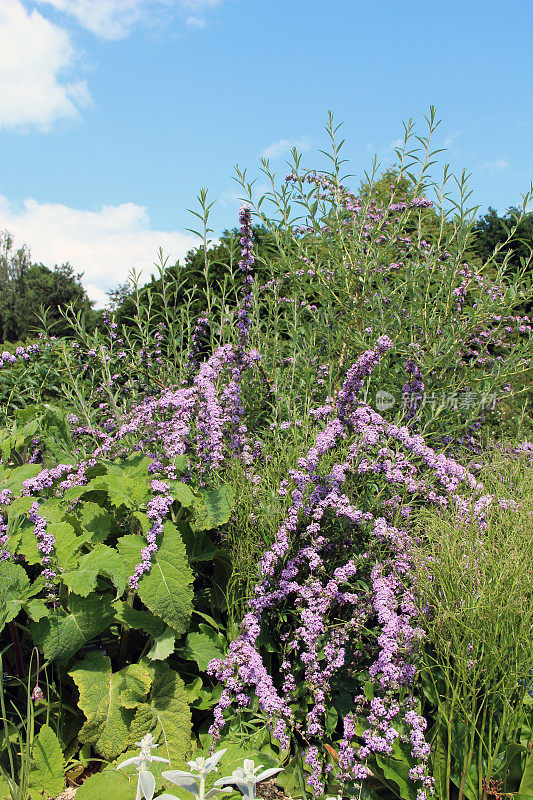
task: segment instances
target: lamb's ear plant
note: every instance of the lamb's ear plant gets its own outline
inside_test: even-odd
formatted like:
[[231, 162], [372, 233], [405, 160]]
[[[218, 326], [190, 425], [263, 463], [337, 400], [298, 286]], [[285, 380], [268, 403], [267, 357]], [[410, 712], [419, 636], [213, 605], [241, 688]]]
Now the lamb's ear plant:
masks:
[[153, 736], [149, 733], [144, 736], [141, 741], [135, 743], [140, 749], [139, 755], [125, 760], [118, 765], [116, 769], [120, 769], [129, 765], [134, 764], [138, 772], [138, 779], [135, 800], [152, 800], [155, 791], [156, 781], [154, 776], [149, 769], [149, 764], [154, 761], [165, 763], [170, 763], [168, 759], [158, 756], [152, 755], [151, 751], [159, 746], [154, 740]]
[[[222, 777], [216, 780], [213, 786], [206, 793], [206, 778], [212, 772], [218, 772], [217, 765], [226, 752], [226, 748], [215, 753], [208, 758], [200, 757], [193, 761], [187, 762], [191, 768], [189, 772], [181, 770], [169, 770], [162, 773], [163, 778], [193, 794], [199, 800], [209, 800], [223, 793], [231, 793], [232, 789], [227, 787], [234, 785], [239, 789], [246, 800], [256, 800], [256, 784], [280, 772], [283, 768], [269, 768], [257, 774], [262, 768], [262, 764], [256, 767], [252, 759], [244, 759], [243, 767], [235, 769], [230, 776]], [[158, 800], [178, 800], [175, 795], [166, 793], [159, 796]]]
[[[206, 781], [207, 777], [210, 773], [219, 771], [217, 765], [226, 752], [225, 748], [206, 758], [200, 756], [197, 759], [187, 762], [192, 771], [174, 770], [167, 770], [162, 773], [163, 778], [193, 794], [199, 800], [207, 800], [229, 791], [224, 789], [212, 788], [206, 792]], [[175, 795], [163, 794], [160, 800], [178, 800]]]
[[255, 800], [256, 794], [256, 787], [258, 783], [271, 777], [282, 771], [282, 768], [271, 768], [258, 772], [262, 769], [262, 765], [255, 766], [254, 761], [250, 759], [244, 759], [243, 767], [233, 771], [231, 776], [221, 778], [215, 781], [215, 786], [225, 786], [235, 784], [246, 800]]

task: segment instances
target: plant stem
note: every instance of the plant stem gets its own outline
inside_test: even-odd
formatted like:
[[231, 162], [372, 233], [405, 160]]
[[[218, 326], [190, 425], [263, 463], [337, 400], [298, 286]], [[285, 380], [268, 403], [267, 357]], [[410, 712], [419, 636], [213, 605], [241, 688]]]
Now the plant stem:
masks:
[[15, 621], [11, 621], [8, 625], [9, 630], [13, 645], [17, 674], [20, 679], [24, 681], [24, 671], [21, 653], [20, 642]]

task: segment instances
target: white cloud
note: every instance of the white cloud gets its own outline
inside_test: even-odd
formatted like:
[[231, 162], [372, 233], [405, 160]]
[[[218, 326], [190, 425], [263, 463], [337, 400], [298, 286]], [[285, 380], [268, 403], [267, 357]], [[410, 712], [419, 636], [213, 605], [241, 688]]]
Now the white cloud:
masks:
[[43, 203], [29, 198], [20, 206], [16, 206], [0, 194], [0, 216], [3, 227], [13, 234], [16, 247], [26, 244], [30, 248], [32, 259], [51, 267], [68, 261], [76, 271], [84, 272], [82, 282], [91, 298], [101, 307], [107, 300], [105, 292], [126, 280], [132, 268], [142, 271], [144, 281], [155, 271], [154, 263], [157, 259], [157, 251], [161, 247], [172, 263], [183, 258], [188, 250], [198, 245], [198, 237], [177, 231], [162, 231], [151, 228], [146, 208], [129, 202], [114, 206], [104, 206], [98, 211], [79, 210], [61, 204]]
[[39, 4], [51, 6], [57, 11], [68, 14], [76, 19], [79, 25], [101, 38], [112, 40], [118, 40], [127, 37], [136, 23], [152, 21], [153, 16], [157, 9], [176, 8], [185, 15], [186, 26], [202, 28], [208, 24], [206, 13], [222, 4], [223, 0], [36, 0]]
[[181, 0], [180, 3], [181, 10], [187, 14], [185, 21], [187, 26], [190, 27], [203, 28], [207, 26], [208, 22], [206, 15], [207, 12], [221, 5], [224, 0]]
[[450, 147], [461, 134], [461, 131], [457, 130], [453, 130], [448, 133], [448, 134], [443, 143], [446, 148]]
[[509, 168], [511, 166], [510, 162], [506, 159], [501, 159], [490, 162], [486, 162], [482, 164], [480, 168], [483, 170], [497, 171]]
[[129, 34], [134, 24], [140, 19], [143, 9], [147, 4], [146, 0], [37, 0], [40, 4], [51, 6], [57, 11], [67, 13], [74, 17], [80, 25], [96, 35], [105, 39], [116, 40], [123, 38]]
[[397, 149], [402, 149], [405, 143], [405, 142], [404, 138], [396, 138], [390, 142], [387, 149], [393, 151]]
[[90, 95], [85, 81], [69, 81], [67, 77], [75, 62], [75, 52], [68, 33], [45, 18], [35, 10], [29, 12], [19, 0], [0, 0], [0, 124], [0, 128], [27, 128], [34, 126], [48, 132], [59, 119], [78, 119], [79, 108], [91, 104]]
[[307, 139], [304, 137], [299, 140], [289, 140], [283, 139], [271, 144], [260, 153], [262, 157], [275, 159], [284, 155], [288, 155], [293, 147], [300, 151], [305, 151], [310, 148], [310, 144]]

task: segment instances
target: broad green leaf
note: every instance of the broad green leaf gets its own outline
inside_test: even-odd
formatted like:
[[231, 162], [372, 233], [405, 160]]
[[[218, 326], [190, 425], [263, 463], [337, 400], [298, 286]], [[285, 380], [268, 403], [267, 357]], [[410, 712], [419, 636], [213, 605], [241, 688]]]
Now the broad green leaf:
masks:
[[[147, 608], [155, 615], [163, 620], [175, 631], [180, 634], [187, 630], [192, 610], [193, 591], [192, 591], [193, 575], [186, 557], [184, 544], [178, 531], [174, 525], [167, 521], [164, 525], [163, 535], [158, 543], [159, 547], [158, 552], [153, 556], [151, 570], [142, 577], [139, 583], [139, 597]], [[137, 536], [126, 536], [120, 539], [117, 546], [121, 555], [129, 566], [140, 561], [140, 552], [144, 544], [142, 538]]]
[[132, 800], [135, 796], [137, 781], [137, 776], [129, 777], [116, 770], [110, 771], [105, 770], [89, 777], [76, 792], [76, 800], [104, 800], [104, 798], [112, 798], [112, 800]]
[[63, 755], [60, 744], [52, 728], [43, 724], [35, 740], [33, 751], [33, 762], [29, 775], [29, 787], [31, 798], [42, 800], [43, 796], [57, 797], [65, 787], [65, 780]]
[[435, 782], [435, 788], [438, 798], [443, 798], [447, 796], [446, 787], [446, 774], [447, 750], [442, 735], [439, 733], [433, 746], [431, 756], [432, 772]]
[[179, 454], [174, 459], [174, 466], [177, 472], [183, 472], [187, 468], [188, 462], [188, 457], [184, 454]]
[[193, 530], [188, 523], [177, 523], [185, 545], [188, 559], [190, 563], [202, 561], [213, 561], [217, 559], [226, 557], [226, 551], [222, 549], [211, 540], [207, 534], [200, 530]]
[[533, 756], [529, 754], [521, 780], [518, 791], [520, 795], [527, 795], [533, 797]]
[[48, 524], [56, 523], [66, 521], [64, 520], [65, 514], [65, 509], [60, 504], [60, 500], [56, 498], [47, 498], [45, 502], [40, 505], [39, 513], [45, 518]]
[[60, 442], [68, 450], [72, 449], [72, 442], [69, 425], [68, 425], [65, 412], [58, 407], [47, 404], [43, 404], [44, 410], [42, 421], [48, 436], [52, 436], [55, 440]]
[[92, 594], [85, 598], [73, 594], [69, 596], [68, 611], [58, 610], [52, 615], [33, 623], [31, 627], [35, 643], [47, 659], [63, 662], [68, 660], [87, 642], [104, 631], [114, 620], [115, 613], [111, 603], [111, 596], [107, 594], [100, 595]]
[[110, 462], [105, 462], [106, 471], [111, 475], [112, 474], [122, 477], [130, 478], [147, 477], [149, 474], [148, 469], [151, 463], [151, 459], [140, 452], [133, 452], [125, 459], [120, 459]]
[[98, 544], [88, 553], [82, 557], [76, 569], [63, 574], [63, 580], [70, 590], [84, 598], [96, 588], [98, 575], [103, 575], [111, 580], [115, 587], [118, 595], [123, 594], [127, 584], [128, 576], [126, 566], [116, 550], [103, 544]]
[[25, 603], [24, 604], [24, 608], [29, 617], [35, 622], [49, 615], [49, 610], [44, 601], [40, 599], [32, 599]]
[[79, 518], [83, 529], [89, 533], [91, 537], [91, 542], [96, 543], [105, 541], [111, 531], [112, 523], [112, 519], [106, 510], [97, 504], [89, 501], [84, 501], [81, 507]]
[[188, 485], [179, 481], [170, 481], [169, 484], [170, 493], [174, 500], [178, 501], [184, 508], [193, 508], [197, 500], [197, 497]]
[[116, 620], [126, 626], [139, 630], [143, 630], [155, 638], [162, 635], [165, 630], [165, 626], [164, 622], [156, 617], [151, 613], [147, 611], [135, 609], [123, 601], [118, 600], [113, 603], [116, 614]]
[[150, 732], [161, 746], [159, 755], [166, 757], [167, 746], [171, 761], [182, 759], [189, 752], [191, 732], [191, 715], [183, 682], [177, 673], [164, 662], [156, 662], [147, 667], [153, 680], [150, 694], [147, 702], [139, 704], [130, 730], [131, 742], [140, 741], [143, 736]]
[[106, 478], [99, 478], [94, 480], [101, 482], [105, 480], [106, 488], [111, 504], [117, 508], [123, 505], [131, 509], [145, 505], [150, 495], [148, 480], [143, 481], [136, 477], [119, 477], [114, 475], [110, 475]]
[[6, 470], [2, 478], [0, 489], [8, 489], [15, 495], [20, 494], [24, 481], [32, 477], [34, 477], [42, 470], [42, 466], [38, 464], [27, 464], [11, 469]]
[[[147, 544], [144, 536], [136, 534], [128, 534], [119, 538], [117, 542], [117, 549], [127, 569], [128, 575], [133, 574], [136, 564], [140, 562], [141, 558], [141, 551]], [[133, 516], [136, 516], [135, 511]]]
[[196, 499], [194, 516], [190, 523], [193, 530], [207, 530], [216, 528], [228, 522], [233, 508], [233, 492], [230, 484], [225, 484], [217, 489], [201, 491], [201, 499]]
[[35, 501], [35, 497], [23, 496], [15, 499], [5, 511], [7, 518], [10, 522], [13, 522], [17, 516], [22, 516], [26, 517], [32, 505]]
[[[97, 652], [91, 652], [69, 673], [78, 688], [80, 696], [79, 705], [87, 719], [78, 736], [80, 742], [92, 745], [98, 754], [109, 760], [114, 759], [127, 748], [129, 741], [129, 729], [133, 718], [135, 705], [145, 699], [150, 687], [151, 680], [147, 670], [138, 664], [131, 665], [114, 674], [111, 670], [111, 659]], [[135, 700], [127, 709], [120, 703], [120, 695], [125, 691]]]
[[205, 633], [197, 632], [193, 632], [188, 634], [186, 641], [186, 647], [183, 656], [188, 659], [196, 661], [200, 670], [205, 671], [209, 663], [214, 659], [218, 659], [223, 656], [223, 652], [215, 643], [212, 637]]
[[176, 635], [174, 631], [169, 626], [158, 636], [154, 637], [154, 644], [147, 654], [147, 658], [151, 660], [165, 660], [174, 652]]
[[23, 567], [10, 561], [2, 561], [0, 564], [0, 631], [18, 615], [23, 603], [30, 595], [30, 586], [28, 577]]
[[383, 775], [386, 784], [392, 782], [397, 788], [397, 792], [403, 800], [416, 800], [417, 790], [414, 782], [409, 778], [408, 773], [412, 765], [406, 760], [401, 761], [393, 758], [384, 758], [376, 754], [376, 761]]
[[65, 572], [75, 568], [78, 562], [79, 552], [88, 539], [88, 535], [82, 536], [77, 536], [74, 528], [69, 522], [59, 522], [47, 524], [47, 530], [53, 535], [55, 540], [54, 551], [56, 558], [58, 567], [61, 572]]

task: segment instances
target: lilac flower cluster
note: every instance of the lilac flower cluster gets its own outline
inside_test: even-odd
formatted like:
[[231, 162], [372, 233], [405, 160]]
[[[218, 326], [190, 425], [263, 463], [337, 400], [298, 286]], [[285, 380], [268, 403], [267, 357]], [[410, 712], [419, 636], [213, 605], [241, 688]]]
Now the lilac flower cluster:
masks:
[[[286, 743], [292, 729], [309, 741], [321, 742], [325, 731], [325, 719], [335, 677], [348, 669], [347, 652], [354, 653], [360, 672], [366, 665], [374, 685], [375, 700], [356, 700], [357, 719], [365, 724], [355, 726], [355, 717], [347, 716], [339, 754], [340, 779], [362, 780], [368, 773], [367, 760], [374, 754], [390, 755], [395, 740], [407, 743], [416, 764], [410, 777], [419, 784], [420, 799], [434, 791], [428, 771], [429, 748], [424, 737], [425, 720], [417, 713], [410, 694], [417, 679], [417, 656], [424, 634], [417, 623], [418, 613], [414, 588], [409, 586], [411, 573], [410, 532], [392, 525], [382, 516], [353, 506], [342, 485], [369, 471], [384, 475], [391, 494], [382, 493], [382, 509], [396, 509], [408, 521], [410, 509], [396, 487], [409, 494], [413, 501], [454, 506], [462, 501], [457, 489], [463, 484], [481, 510], [491, 498], [481, 494], [483, 487], [462, 465], [430, 448], [421, 436], [389, 423], [356, 397], [362, 382], [392, 345], [388, 337], [380, 337], [376, 349], [367, 352], [351, 367], [337, 400], [337, 417], [327, 421], [308, 452], [288, 474], [293, 486], [290, 505], [272, 546], [265, 552], [260, 564], [260, 578], [242, 625], [242, 633], [232, 644], [227, 657], [212, 662], [208, 670], [224, 684], [223, 698], [216, 711], [211, 733], [217, 738], [225, 722], [224, 712], [231, 707], [246, 708], [245, 698], [255, 693], [260, 710], [268, 714], [273, 734]], [[262, 628], [280, 627], [280, 617], [288, 620], [280, 634], [284, 649], [281, 686], [276, 685], [266, 671], [260, 653], [259, 636]], [[306, 757], [312, 769], [312, 785], [320, 793], [325, 766], [323, 749], [312, 744]], [[315, 701], [302, 718], [295, 717], [290, 705], [297, 702], [296, 685], [304, 681]], [[326, 452], [348, 446], [347, 457], [321, 476], [319, 468]], [[362, 645], [362, 633], [376, 620], [379, 629], [375, 652]], [[335, 407], [330, 402], [314, 414], [317, 421], [331, 415]], [[279, 496], [289, 496], [287, 480], [282, 481]], [[388, 550], [389, 557], [376, 558], [375, 547]], [[370, 591], [361, 591], [361, 579], [369, 584]], [[344, 520], [347, 525], [332, 525], [333, 519]], [[323, 523], [328, 522], [328, 536], [321, 531]]]
[[55, 600], [54, 580], [57, 574], [52, 566], [52, 557], [55, 545], [55, 539], [53, 535], [47, 528], [47, 524], [46, 519], [38, 514], [39, 506], [38, 502], [34, 502], [29, 511], [28, 518], [34, 525], [34, 532], [37, 542], [37, 546], [42, 555], [41, 561], [42, 567], [41, 574], [45, 580], [45, 586], [49, 600]]
[[250, 315], [252, 307], [252, 289], [253, 283], [252, 268], [254, 263], [252, 229], [251, 212], [250, 208], [246, 206], [242, 206], [239, 211], [241, 255], [239, 262], [239, 266], [244, 275], [244, 288], [243, 295], [238, 313], [238, 336], [239, 346], [243, 348], [247, 347], [249, 342], [251, 319]]
[[409, 381], [402, 387], [403, 398], [407, 405], [406, 417], [407, 421], [413, 419], [422, 401], [425, 388], [422, 372], [420, 366], [412, 355], [405, 364], [405, 371], [410, 377]]
[[163, 531], [163, 521], [172, 505], [173, 499], [170, 495], [168, 484], [160, 480], [155, 479], [151, 481], [151, 487], [155, 494], [148, 503], [147, 515], [152, 524], [146, 534], [147, 546], [142, 549], [141, 553], [142, 561], [136, 565], [133, 575], [129, 579], [130, 591], [137, 591], [139, 587], [139, 583], [141, 576], [150, 570], [152, 558], [158, 549], [157, 538]]
[[[5, 519], [3, 514], [0, 514], [0, 561], [11, 559], [11, 554], [5, 548], [8, 538], [7, 532], [8, 528], [7, 520]], [[9, 505], [12, 500], [12, 492], [8, 489], [4, 489], [0, 491], [0, 507]]]

